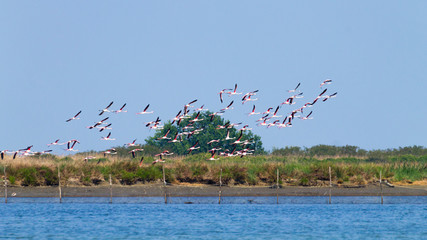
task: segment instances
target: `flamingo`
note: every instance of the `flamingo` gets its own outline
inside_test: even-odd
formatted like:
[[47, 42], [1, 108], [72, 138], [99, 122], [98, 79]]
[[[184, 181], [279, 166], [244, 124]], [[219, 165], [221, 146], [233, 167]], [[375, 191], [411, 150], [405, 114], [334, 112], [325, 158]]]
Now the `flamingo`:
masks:
[[96, 127], [99, 128], [99, 132], [101, 132], [106, 129], [113, 129], [109, 127], [112, 125], [111, 123], [107, 125], [102, 127]]
[[138, 145], [136, 144], [135, 143], [137, 139], [135, 139], [130, 143], [125, 144], [129, 147]]
[[243, 104], [249, 101], [254, 101], [258, 100], [258, 98], [252, 99], [251, 97], [254, 95], [246, 95], [249, 93], [245, 94], [243, 98], [242, 99], [242, 104]]
[[59, 139], [58, 139], [53, 142], [46, 145], [49, 147], [53, 145], [62, 145], [66, 143], [59, 143]]
[[269, 114], [273, 108], [271, 107], [267, 109], [268, 110], [262, 113], [263, 114]]
[[94, 159], [97, 157], [92, 156], [88, 156], [84, 158], [84, 162], [88, 162], [88, 160]]
[[139, 163], [139, 167], [141, 167], [144, 159], [144, 156], [142, 156]]
[[324, 96], [323, 102], [324, 102], [330, 98], [332, 98], [336, 97], [337, 93], [336, 91], [335, 93], [334, 93], [330, 95]]
[[210, 140], [210, 141], [206, 143], [209, 145], [213, 143], [218, 143], [222, 140], [218, 139], [212, 139], [214, 140]]
[[312, 110], [307, 116], [303, 117], [301, 115], [300, 119], [303, 120], [313, 119], [313, 118], [309, 116], [312, 114]]
[[140, 115], [143, 114], [152, 114], [153, 112], [154, 111], [148, 112], [147, 111], [148, 107], [149, 109], [150, 104], [148, 104], [144, 109], [143, 111], [137, 113], [135, 113]]
[[133, 158], [135, 158], [135, 152], [140, 151], [144, 151], [144, 149], [140, 149], [136, 148], [138, 149], [134, 149], [128, 152], [129, 153], [131, 153]]
[[229, 130], [227, 130], [227, 134], [225, 140], [231, 140], [236, 138], [234, 137], [230, 137], [229, 134]]
[[204, 120], [205, 119], [199, 119], [200, 112], [198, 112], [195, 118], [189, 121], [190, 122], [192, 123]]
[[219, 92], [220, 102], [223, 103], [223, 100], [222, 95], [224, 92], [225, 94], [227, 90], [231, 91], [233, 89], [224, 89]]
[[214, 158], [214, 156], [216, 152], [216, 150], [214, 150], [213, 152], [212, 150], [211, 157], [208, 159], [206, 160], [211, 161], [219, 160], [219, 158]]
[[152, 162], [153, 165], [160, 162], [161, 163], [166, 162], [162, 159], [162, 155], [159, 155], [159, 159], [156, 160]]
[[196, 147], [197, 146], [199, 142], [197, 141], [193, 146], [187, 149], [189, 152], [186, 154], [190, 154], [192, 151], [200, 148], [200, 146]]
[[115, 113], [128, 112], [125, 110], [123, 110], [126, 105], [126, 103], [118, 110], [112, 111]]
[[110, 118], [108, 117], [106, 118], [105, 118], [102, 120], [98, 122], [94, 122], [96, 123], [92, 126], [88, 126], [87, 128], [92, 129], [102, 124], [107, 120]]
[[233, 107], [231, 107], [234, 102], [234, 100], [232, 101], [231, 102], [226, 108], [220, 110], [222, 111], [229, 110], [229, 109], [233, 109]]
[[272, 117], [270, 118], [283, 117], [280, 115], [276, 115], [279, 109], [279, 106], [278, 106], [275, 111]]
[[182, 110], [180, 110], [177, 115], [173, 118], [171, 124], [173, 124], [176, 120], [177, 122], [178, 126], [179, 125], [178, 121], [179, 123], [181, 119], [182, 118], [180, 118]]
[[288, 90], [289, 93], [296, 92], [296, 91], [300, 85], [302, 83], [298, 83], [298, 84], [294, 89], [290, 90]]
[[75, 150], [74, 147], [77, 142], [78, 144], [78, 141], [73, 141], [72, 145], [70, 141], [67, 143], [67, 147], [66, 151], [77, 151], [79, 150]]
[[65, 121], [67, 122], [71, 122], [69, 121], [80, 119], [79, 117], [78, 119], [79, 114], [83, 111], [79, 111], [78, 113], [71, 118], [67, 120]]
[[[103, 152], [104, 157], [106, 157], [107, 154], [112, 155], [117, 154], [117, 152], [115, 148], [110, 148], [112, 149], [107, 149], [107, 150]], [[99, 161], [98, 162], [99, 164]]]
[[108, 132], [110, 133], [106, 136], [108, 137], [102, 137], [101, 140], [117, 140], [114, 138], [110, 138], [111, 134], [111, 132]]
[[235, 84], [235, 87], [233, 92], [228, 92], [229, 96], [234, 95], [238, 95], [243, 93], [240, 93], [236, 92], [237, 88], [237, 84]]
[[107, 107], [102, 110], [100, 110], [101, 112], [99, 114], [100, 117], [104, 112], [111, 112], [108, 110], [109, 106], [110, 108], [113, 103], [113, 100]]
[[252, 130], [252, 128], [249, 128], [249, 125], [245, 125], [240, 129], [239, 130], [239, 131], [243, 131]]
[[248, 115], [248, 116], [257, 115], [261, 113], [259, 112], [255, 112], [255, 105], [253, 105], [253, 109], [252, 110]]
[[322, 88], [323, 85], [331, 84], [332, 82], [332, 80], [328, 79], [327, 79], [320, 84], [320, 88]]
[[170, 139], [172, 138], [167, 137], [168, 133], [169, 135], [170, 129], [168, 129], [165, 135], [159, 138], [156, 139], [158, 140], [167, 139], [165, 140]]
[[226, 112], [224, 111], [217, 111], [219, 112], [215, 112], [211, 114], [209, 114], [210, 118], [211, 116], [210, 121], [214, 121], [213, 120], [216, 115], [224, 115], [222, 114]]
[[178, 136], [180, 136], [177, 132], [173, 140], [167, 142], [172, 143], [180, 142], [182, 140], [178, 140]]
[[194, 110], [195, 111], [206, 111], [209, 109], [204, 108], [204, 105], [201, 106], [201, 107]]
[[232, 143], [233, 145], [243, 143], [240, 141], [243, 135], [243, 131], [240, 131], [240, 135], [238, 139]]
[[3, 160], [4, 159], [4, 155], [10, 150], [2, 150], [0, 153], [1, 159]]

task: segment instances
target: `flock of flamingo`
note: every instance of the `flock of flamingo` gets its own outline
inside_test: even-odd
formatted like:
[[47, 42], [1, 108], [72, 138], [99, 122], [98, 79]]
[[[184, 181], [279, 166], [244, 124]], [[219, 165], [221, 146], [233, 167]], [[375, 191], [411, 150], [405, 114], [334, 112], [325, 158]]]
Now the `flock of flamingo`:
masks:
[[[288, 97], [275, 108], [271, 107], [263, 112], [255, 112], [256, 108], [253, 104], [252, 111], [247, 114], [249, 117], [257, 115], [262, 116], [256, 120], [258, 126], [285, 128], [292, 127], [292, 122], [296, 119], [307, 120], [312, 119], [313, 110], [304, 114], [305, 109], [311, 107], [320, 100], [324, 102], [337, 96], [337, 92], [326, 96], [327, 89], [323, 89], [324, 86], [333, 83], [329, 78], [320, 84], [321, 93], [311, 101], [307, 102], [300, 107], [293, 110], [284, 117], [277, 114], [283, 105], [292, 105], [296, 104], [297, 100], [304, 97], [302, 92], [299, 91], [300, 83], [293, 89], [287, 91], [291, 96]], [[211, 155], [207, 160], [212, 161], [220, 159], [215, 157], [216, 154], [225, 157], [238, 156], [242, 157], [253, 153], [249, 146], [254, 143], [252, 140], [242, 140], [243, 132], [251, 129], [248, 124], [239, 129], [240, 133], [239, 137], [230, 137], [229, 129], [242, 124], [240, 123], [233, 124], [228, 122], [221, 126], [217, 126], [217, 129], [225, 129], [227, 132], [225, 139], [213, 139], [206, 143], [212, 146], [216, 143], [224, 141], [235, 146], [239, 145], [244, 146], [242, 150], [236, 152], [236, 147], [231, 151], [226, 150], [220, 152], [221, 148], [212, 147], [209, 151]], [[184, 135], [187, 137], [203, 132], [203, 129], [194, 129], [194, 123], [204, 120], [200, 118], [200, 112], [209, 110], [203, 106], [196, 108], [191, 104], [197, 103], [197, 98], [189, 103], [185, 104], [183, 109], [178, 112], [175, 117], [171, 119], [171, 123], [180, 126], [182, 120], [191, 118], [189, 109], [194, 108], [193, 112], [197, 112], [196, 116], [188, 121], [188, 125], [181, 128], [185, 131], [177, 132], [173, 138], [169, 136], [170, 128], [164, 135], [156, 140], [167, 141], [171, 143], [176, 143], [181, 142]], [[237, 83], [233, 89], [224, 89], [219, 92], [219, 101], [224, 104], [224, 96], [234, 97], [242, 94], [241, 103], [244, 104], [250, 101], [255, 101], [259, 99], [254, 97], [258, 92], [258, 90], [248, 92], [244, 94], [241, 92], [237, 92]], [[6, 154], [10, 154], [14, 160], [18, 156], [32, 156], [36, 155], [49, 154], [53, 150], [47, 150], [39, 152], [31, 150], [34, 146], [32, 145], [25, 148], [14, 151], [8, 150], [1, 150], [0, 155], [3, 160]], [[58, 139], [46, 146], [52, 146], [67, 145], [65, 151], [72, 152], [78, 151], [74, 146], [81, 143], [76, 139], [72, 139], [61, 143]], [[87, 127], [89, 129], [96, 129], [100, 132], [107, 130], [111, 130], [111, 123], [108, 123], [109, 117], [103, 117], [102, 120], [96, 122], [92, 125]], [[114, 102], [112, 101], [98, 113], [99, 117], [105, 113], [126, 113], [126, 102], [119, 110], [109, 110]], [[234, 99], [223, 108], [210, 114], [209, 114], [211, 122], [215, 116], [224, 114], [225, 112], [233, 109]], [[145, 126], [150, 129], [164, 129], [158, 116], [155, 121], [146, 122]], [[166, 150], [156, 155], [158, 158], [152, 164], [160, 162], [164, 162], [163, 156], [174, 154]], [[153, 111], [148, 111], [150, 104], [148, 104], [142, 111], [135, 114], [140, 115], [153, 114]], [[198, 141], [194, 145], [187, 149], [188, 155], [200, 148]], [[77, 114], [66, 120], [67, 123], [80, 119], [81, 110]], [[133, 158], [136, 158], [136, 153], [145, 150], [141, 148], [137, 148], [129, 151]], [[114, 148], [109, 148], [103, 152], [104, 156], [108, 154], [118, 154]], [[111, 137], [111, 131], [106, 136], [99, 139], [105, 141], [113, 141], [116, 139]], [[139, 146], [134, 139], [131, 143], [126, 144], [128, 147]], [[88, 156], [83, 160], [93, 159], [93, 156]], [[140, 166], [143, 162], [144, 158], [142, 156], [140, 160]]]

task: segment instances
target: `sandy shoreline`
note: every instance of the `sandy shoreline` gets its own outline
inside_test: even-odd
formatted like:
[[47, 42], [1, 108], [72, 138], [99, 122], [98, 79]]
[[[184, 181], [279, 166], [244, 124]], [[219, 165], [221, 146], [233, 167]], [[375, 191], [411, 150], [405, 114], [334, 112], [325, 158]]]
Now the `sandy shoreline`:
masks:
[[[117, 185], [113, 185], [112, 190], [114, 197], [149, 197], [164, 196], [165, 189], [162, 184], [143, 184], [129, 186]], [[199, 197], [218, 196], [219, 187], [210, 185], [167, 185], [166, 190], [167, 194], [172, 197]], [[110, 188], [107, 184], [102, 186], [68, 186], [62, 188], [62, 197], [110, 197]], [[276, 196], [276, 189], [264, 186], [250, 186], [222, 186], [222, 196]], [[8, 186], [8, 196], [21, 197], [58, 197], [58, 187], [26, 187]], [[380, 187], [373, 184], [361, 187], [333, 187], [331, 190], [333, 196], [380, 196]], [[324, 196], [329, 194], [329, 187], [304, 187], [286, 186], [277, 190], [280, 196]], [[389, 187], [385, 186], [383, 189], [383, 196], [427, 196], [427, 186], [401, 186]], [[4, 187], [0, 196], [4, 198]]]

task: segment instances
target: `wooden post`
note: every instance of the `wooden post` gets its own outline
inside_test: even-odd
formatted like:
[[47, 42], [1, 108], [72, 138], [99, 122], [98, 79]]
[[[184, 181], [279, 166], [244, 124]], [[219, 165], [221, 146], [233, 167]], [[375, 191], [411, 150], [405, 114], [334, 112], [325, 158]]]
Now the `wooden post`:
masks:
[[277, 179], [276, 190], [277, 200], [277, 204], [279, 204], [279, 196], [278, 192], [279, 186], [279, 170], [277, 167]]
[[110, 202], [109, 202], [111, 205], [112, 201], [112, 195], [113, 197], [112, 192], [112, 181], [111, 174], [109, 174], [109, 178], [110, 190]]
[[4, 167], [4, 180], [5, 194], [5, 202], [7, 205], [7, 183], [6, 168], [6, 164]]
[[62, 203], [62, 196], [61, 181], [60, 171], [60, 167], [58, 164], [58, 180], [59, 196], [59, 202]]
[[220, 169], [220, 173], [219, 184], [220, 182], [219, 191], [219, 202], [217, 203], [221, 204], [221, 198], [222, 190], [221, 192], [222, 182], [222, 168]]
[[330, 180], [329, 191], [329, 204], [331, 204], [331, 190], [332, 186], [331, 175], [331, 167], [329, 167], [329, 176]]
[[382, 184], [382, 170], [380, 170], [380, 188], [381, 200], [381, 204], [383, 204], [383, 199]]
[[163, 178], [164, 188], [164, 196], [165, 204], [167, 204], [167, 197], [166, 186], [165, 171], [164, 166], [164, 162], [162, 165]]

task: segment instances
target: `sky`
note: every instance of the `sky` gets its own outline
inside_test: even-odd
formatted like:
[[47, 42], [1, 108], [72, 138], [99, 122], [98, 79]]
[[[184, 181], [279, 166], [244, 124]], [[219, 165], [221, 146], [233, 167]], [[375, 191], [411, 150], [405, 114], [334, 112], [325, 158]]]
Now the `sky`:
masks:
[[[163, 122], [172, 119], [185, 104], [197, 98], [196, 107], [203, 105], [210, 110], [217, 111], [235, 99], [235, 108], [221, 116], [233, 122], [243, 122], [253, 128], [253, 132], [261, 137], [266, 150], [288, 146], [310, 147], [318, 144], [339, 145], [355, 145], [368, 150], [418, 145], [426, 147], [427, 117], [425, 92], [427, 88], [427, 1], [166, 1], [74, 1], [70, 2], [50, 1], [3, 1], [0, 10], [0, 134], [0, 149], [16, 150], [33, 144], [36, 151], [50, 149], [45, 145], [59, 138], [61, 143], [76, 138], [82, 143], [75, 147], [80, 151], [101, 150], [125, 144], [135, 139], [140, 143], [155, 133], [143, 125], [159, 116]], [[291, 95], [287, 90], [292, 89], [299, 83], [304, 96], [294, 106], [283, 106], [279, 111], [279, 115], [287, 115], [294, 109], [314, 99], [321, 91], [320, 84], [327, 79], [333, 79], [332, 84], [326, 86], [328, 95], [338, 91], [337, 97], [313, 106], [312, 120], [295, 120], [292, 128], [279, 129], [256, 126], [255, 118], [246, 115], [255, 103], [257, 111], [264, 111], [269, 107], [276, 107]], [[257, 101], [241, 104], [238, 96], [224, 97], [224, 104], [220, 103], [218, 93], [225, 88], [232, 88], [238, 83], [238, 93], [258, 90]], [[113, 141], [100, 141], [107, 134], [85, 128], [105, 116], [111, 117]], [[114, 111], [126, 103], [127, 113], [98, 115], [99, 111], [112, 101]], [[150, 115], [135, 115], [148, 104], [154, 113]], [[64, 122], [81, 110], [80, 120]], [[64, 146], [51, 147], [58, 154], [65, 154]]]

